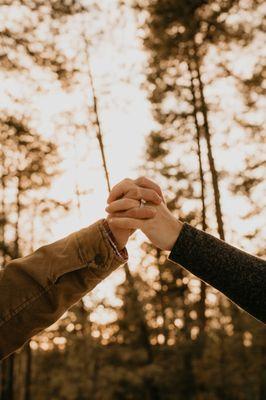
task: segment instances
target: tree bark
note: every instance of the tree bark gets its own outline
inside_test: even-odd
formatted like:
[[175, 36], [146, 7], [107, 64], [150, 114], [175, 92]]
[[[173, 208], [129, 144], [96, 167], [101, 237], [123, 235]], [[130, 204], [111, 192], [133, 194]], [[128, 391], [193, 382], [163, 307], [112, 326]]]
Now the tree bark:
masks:
[[26, 356], [25, 376], [24, 383], [25, 387], [24, 392], [24, 400], [31, 400], [31, 385], [32, 365], [32, 352], [30, 346], [29, 342], [24, 349]]
[[[208, 109], [207, 104], [205, 99], [204, 88], [200, 68], [197, 45], [193, 39], [192, 51], [193, 63], [196, 67], [194, 69], [196, 73], [201, 105], [200, 110], [203, 117], [203, 133], [206, 141], [207, 149], [207, 153], [209, 164], [212, 180], [212, 184], [214, 196], [215, 210], [216, 219], [217, 223], [217, 229], [220, 239], [225, 240], [224, 226], [221, 205], [219, 183], [218, 175], [214, 159], [211, 141], [211, 134], [209, 125], [208, 114]], [[224, 361], [224, 341], [222, 336], [221, 338], [221, 350], [220, 354], [221, 358], [220, 366], [221, 382], [220, 393], [221, 399], [226, 399], [225, 386], [226, 381], [224, 367], [223, 363]], [[221, 303], [222, 300], [219, 294], [219, 302]], [[206, 287], [205, 289], [205, 297], [206, 295]], [[192, 75], [192, 81], [194, 81]]]
[[5, 237], [6, 217], [6, 209], [5, 211], [6, 206], [5, 202], [6, 190], [6, 185], [5, 164], [5, 155], [3, 150], [1, 150], [1, 165], [2, 169], [1, 178], [1, 202], [0, 219], [1, 217], [0, 225], [0, 229], [1, 257], [0, 266], [4, 267], [6, 260], [6, 246]]
[[96, 134], [100, 149], [102, 161], [103, 169], [104, 169], [105, 177], [106, 182], [108, 191], [110, 192], [111, 190], [109, 175], [106, 160], [103, 141], [103, 135], [100, 121], [99, 117], [98, 106], [98, 100], [96, 94], [93, 75], [90, 62], [89, 45], [89, 43], [87, 39], [85, 34], [83, 34], [83, 38], [85, 46], [85, 55], [87, 66], [87, 70], [89, 78], [93, 99], [93, 107], [95, 119]]
[[[12, 258], [16, 259], [20, 256], [19, 241], [19, 226], [21, 211], [21, 189], [22, 191], [21, 182], [21, 175], [18, 170], [17, 178], [18, 180], [17, 186], [16, 205], [17, 218], [15, 225], [15, 231], [14, 248]], [[6, 389], [5, 387], [4, 392], [3, 400], [13, 400], [14, 396], [14, 370], [15, 354], [11, 354], [6, 361], [7, 365]]]
[[[107, 165], [106, 161], [102, 130], [100, 122], [98, 107], [98, 101], [94, 85], [94, 81], [92, 72], [90, 64], [89, 44], [84, 33], [83, 37], [85, 45], [85, 55], [88, 68], [88, 72], [93, 98], [93, 106], [95, 117], [96, 129], [97, 133], [97, 137], [100, 149], [102, 161], [108, 192], [110, 192], [111, 188], [109, 174]], [[147, 354], [147, 363], [152, 364], [154, 359], [152, 347], [150, 341], [148, 329], [146, 320], [143, 311], [142, 306], [138, 299], [137, 291], [134, 285], [134, 280], [129, 268], [128, 264], [127, 262], [124, 266], [125, 273], [133, 294], [137, 308], [137, 312], [139, 319], [139, 325], [142, 338], [143, 347], [144, 347]], [[151, 398], [153, 400], [159, 400], [160, 398], [158, 393], [152, 382], [149, 382]]]
[[[197, 108], [196, 93], [196, 89], [194, 83], [193, 77], [192, 68], [188, 61], [188, 66], [190, 74], [190, 81], [192, 98], [193, 106], [193, 115], [196, 134], [197, 150], [198, 161], [199, 169], [199, 174], [201, 185], [201, 211], [202, 219], [201, 223], [203, 232], [207, 230], [206, 214], [205, 193], [205, 183], [203, 167], [202, 159], [201, 142], [201, 133], [200, 126], [198, 120], [197, 114], [198, 110]], [[200, 293], [201, 293], [199, 305], [199, 313], [200, 333], [200, 337], [204, 342], [206, 323], [206, 318], [205, 314], [206, 306], [206, 285], [204, 281], [200, 281]], [[203, 349], [203, 342], [201, 347], [199, 348]]]
[[161, 306], [161, 315], [163, 319], [163, 335], [165, 339], [164, 345], [165, 344], [167, 344], [168, 336], [168, 331], [166, 323], [166, 311], [165, 313], [166, 305], [164, 300], [164, 296], [162, 288], [163, 284], [162, 271], [159, 264], [160, 254], [161, 256], [161, 250], [157, 248], [156, 251], [156, 258], [158, 263], [159, 277], [159, 278], [161, 289], [159, 293]]
[[211, 140], [211, 135], [209, 126], [208, 115], [208, 111], [204, 93], [203, 83], [200, 70], [199, 60], [197, 52], [197, 46], [194, 40], [193, 46], [194, 52], [194, 56], [195, 68], [199, 85], [199, 89], [201, 101], [201, 111], [203, 116], [204, 124], [203, 123], [204, 129], [204, 135], [206, 140], [208, 157], [211, 174], [214, 193], [215, 206], [218, 232], [221, 239], [224, 240], [225, 238], [221, 206], [220, 197], [220, 192], [219, 188], [218, 175], [213, 155]]

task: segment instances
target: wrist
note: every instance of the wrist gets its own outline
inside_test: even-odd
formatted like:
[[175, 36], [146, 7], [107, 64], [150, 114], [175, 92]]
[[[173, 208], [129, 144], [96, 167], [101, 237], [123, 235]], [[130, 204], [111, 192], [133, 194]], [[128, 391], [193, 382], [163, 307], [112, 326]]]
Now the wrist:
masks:
[[174, 219], [169, 231], [169, 236], [165, 250], [170, 251], [172, 250], [180, 234], [183, 227], [183, 223], [180, 221], [176, 219]]
[[121, 255], [124, 257], [126, 256], [127, 258], [127, 252], [125, 248], [126, 242], [125, 240], [119, 240], [118, 235], [115, 234], [115, 230], [108, 222], [108, 220], [104, 219], [103, 222], [103, 226], [107, 234], [108, 238], [111, 243], [120, 254]]

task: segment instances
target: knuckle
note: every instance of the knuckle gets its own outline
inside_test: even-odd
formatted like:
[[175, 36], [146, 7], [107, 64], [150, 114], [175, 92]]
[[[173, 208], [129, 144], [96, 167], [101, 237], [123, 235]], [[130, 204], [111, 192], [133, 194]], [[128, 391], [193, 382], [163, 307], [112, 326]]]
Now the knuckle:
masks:
[[136, 191], [137, 197], [140, 198], [141, 198], [142, 194], [142, 192], [140, 188], [137, 188]]
[[130, 195], [136, 199], [139, 197], [139, 189], [137, 188], [133, 188], [132, 190], [131, 188]]
[[140, 176], [137, 180], [138, 185], [139, 184], [143, 184], [147, 181], [145, 177], [144, 176]]
[[147, 193], [147, 197], [148, 197], [150, 201], [155, 201], [153, 200], [157, 198], [156, 192], [154, 190], [150, 189], [149, 190]]

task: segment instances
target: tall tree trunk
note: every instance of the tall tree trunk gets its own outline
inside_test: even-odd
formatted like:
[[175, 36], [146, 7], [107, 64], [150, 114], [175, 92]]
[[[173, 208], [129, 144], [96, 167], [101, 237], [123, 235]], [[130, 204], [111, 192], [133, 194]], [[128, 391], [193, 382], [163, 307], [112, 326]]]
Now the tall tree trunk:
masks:
[[160, 285], [161, 289], [159, 293], [161, 306], [161, 315], [163, 319], [163, 335], [165, 339], [165, 342], [164, 342], [166, 345], [168, 338], [168, 331], [166, 323], [167, 320], [166, 315], [166, 306], [164, 298], [164, 294], [162, 289], [163, 283], [162, 271], [160, 267], [159, 261], [161, 253], [161, 251], [158, 247], [156, 250], [156, 258], [158, 263], [159, 277]]
[[[207, 230], [206, 212], [205, 195], [205, 183], [203, 166], [201, 144], [201, 131], [200, 126], [197, 115], [198, 111], [196, 95], [196, 88], [194, 84], [193, 71], [189, 61], [188, 66], [190, 74], [190, 87], [192, 95], [193, 111], [193, 116], [195, 128], [196, 135], [197, 151], [199, 170], [199, 175], [201, 187], [201, 192], [200, 196], [201, 200], [201, 220], [202, 230], [205, 231]], [[197, 342], [196, 352], [196, 356], [200, 359], [202, 358], [204, 351], [206, 339], [206, 292], [207, 286], [204, 282], [200, 280], [200, 300], [198, 306], [198, 312], [199, 334]], [[200, 393], [204, 394], [206, 392], [206, 388], [204, 383], [197, 383], [196, 379], [195, 387], [198, 394]]]
[[[145, 350], [147, 355], [147, 359], [146, 361], [148, 365], [153, 364], [154, 360], [154, 356], [152, 347], [149, 336], [149, 332], [146, 319], [144, 314], [143, 307], [138, 298], [138, 292], [134, 284], [134, 280], [132, 275], [129, 269], [128, 264], [125, 264], [125, 269], [127, 281], [128, 281], [130, 286], [134, 301], [137, 306], [136, 309], [138, 317], [138, 321], [141, 334], [141, 341], [142, 345]], [[146, 378], [147, 388], [151, 397], [149, 398], [152, 400], [160, 400], [160, 396], [156, 387], [153, 382], [151, 378]]]
[[1, 178], [1, 200], [0, 221], [0, 242], [1, 246], [0, 251], [1, 256], [0, 263], [0, 267], [4, 267], [6, 260], [7, 245], [5, 241], [6, 219], [6, 209], [5, 211], [6, 206], [5, 202], [6, 190], [6, 185], [5, 164], [5, 156], [4, 151], [1, 150], [1, 171], [2, 169]]
[[[2, 169], [1, 178], [1, 210], [0, 217], [1, 215], [0, 231], [1, 253], [1, 259], [0, 264], [1, 262], [0, 268], [3, 268], [5, 266], [6, 258], [6, 253], [5, 230], [6, 223], [5, 202], [6, 189], [5, 170], [5, 154], [1, 149], [1, 171]], [[0, 399], [5, 400], [6, 398], [5, 393], [7, 389], [7, 370], [8, 362], [9, 361], [5, 360], [0, 363]]]
[[[21, 176], [19, 172], [17, 176], [18, 182], [17, 186], [16, 205], [16, 209], [17, 217], [15, 225], [15, 236], [14, 243], [13, 258], [18, 258], [20, 254], [19, 245], [19, 226], [21, 210]], [[3, 400], [13, 400], [14, 396], [14, 370], [15, 354], [12, 354], [6, 361], [7, 365], [6, 372], [7, 370], [6, 384], [6, 388], [4, 389], [4, 393]]]
[[[86, 60], [88, 67], [88, 71], [93, 98], [93, 106], [95, 118], [97, 137], [101, 153], [102, 161], [108, 192], [110, 192], [111, 188], [108, 169], [106, 161], [102, 130], [101, 127], [98, 108], [98, 101], [94, 85], [94, 81], [92, 72], [90, 64], [89, 44], [84, 33], [83, 36], [85, 47], [85, 53]], [[152, 364], [154, 359], [152, 348], [150, 341], [148, 329], [142, 306], [138, 299], [137, 291], [134, 285], [134, 280], [129, 268], [128, 264], [127, 262], [124, 266], [125, 273], [135, 299], [139, 321], [139, 325], [142, 336], [142, 342], [147, 354], [147, 363]], [[151, 398], [154, 400], [159, 400], [159, 395], [157, 391], [152, 382], [149, 382]]]
[[[189, 313], [189, 307], [186, 303], [188, 292], [187, 294], [188, 287], [186, 283], [185, 289], [181, 294], [184, 314], [183, 317], [183, 326], [181, 330], [183, 337], [182, 348], [183, 346], [182, 355], [182, 361], [184, 368], [185, 373], [183, 377], [184, 378], [183, 387], [181, 394], [182, 399], [190, 400], [194, 400], [195, 396], [196, 388], [196, 379], [193, 367], [193, 361], [195, 357], [193, 349], [194, 348], [193, 343], [191, 339], [191, 319]], [[180, 268], [182, 282], [187, 276], [187, 272], [181, 267]]]
[[[1, 149], [1, 181], [0, 179], [1, 185], [1, 200], [0, 221], [0, 242], [1, 246], [0, 251], [1, 258], [0, 259], [0, 269], [4, 267], [5, 261], [5, 222], [5, 193], [4, 164], [5, 158], [4, 153]], [[4, 398], [3, 397], [5, 374], [4, 362], [0, 362], [0, 399]]]
[[[91, 339], [91, 324], [88, 320], [87, 316], [88, 316], [85, 304], [83, 299], [80, 299], [76, 306], [80, 315], [81, 331], [84, 340], [80, 343], [83, 347], [83, 353], [86, 358], [87, 356], [88, 343], [85, 337], [89, 334]], [[92, 399], [96, 398], [98, 385], [98, 380], [99, 372], [100, 368], [98, 368], [99, 364], [98, 355], [97, 351], [94, 351], [93, 356], [94, 364], [92, 376], [92, 386], [90, 396], [91, 400]], [[76, 206], [80, 224], [82, 219], [81, 206], [81, 193], [79, 185], [77, 178], [75, 178], [74, 191], [76, 199]], [[76, 172], [75, 177], [79, 176], [77, 173], [78, 169], [79, 164], [77, 160], [78, 160], [78, 150], [76, 146], [76, 132], [73, 135], [73, 140], [75, 148], [75, 166]], [[91, 344], [95, 348], [95, 343]], [[96, 109], [97, 112], [97, 106]]]
[[259, 400], [264, 400], [266, 397], [266, 381], [265, 377], [266, 371], [266, 348], [265, 331], [265, 327], [261, 324], [258, 328], [257, 339], [257, 343], [256, 345], [258, 349], [258, 354], [260, 354], [260, 358], [261, 364], [260, 370], [259, 389]]
[[[6, 261], [7, 251], [7, 247], [5, 234], [6, 230], [6, 209], [5, 211], [6, 205], [5, 200], [6, 192], [6, 188], [5, 165], [5, 155], [3, 150], [1, 148], [1, 181], [0, 179], [1, 185], [1, 208], [0, 215], [1, 219], [0, 224], [0, 236], [1, 250], [0, 248], [1, 253], [0, 268], [4, 268]], [[8, 364], [8, 360], [3, 360], [5, 361], [0, 362], [0, 399], [3, 400], [7, 399], [6, 390], [7, 392], [7, 378]]]
[[[220, 236], [220, 239], [225, 240], [224, 226], [221, 207], [219, 183], [218, 174], [215, 165], [212, 149], [211, 140], [211, 136], [208, 119], [208, 109], [205, 98], [204, 91], [204, 87], [200, 70], [200, 66], [196, 42], [194, 41], [193, 45], [194, 51], [194, 56], [195, 66], [199, 87], [201, 102], [202, 113], [204, 122], [204, 131], [208, 152], [208, 157], [212, 179], [214, 194], [216, 216], [219, 236]], [[241, 315], [241, 311], [235, 305], [231, 305], [231, 310], [232, 320], [236, 321], [234, 325], [237, 325], [238, 320], [242, 318]], [[220, 302], [224, 301], [224, 299], [220, 297]], [[229, 300], [225, 300], [226, 302]]]
[[202, 78], [201, 76], [199, 60], [196, 42], [195, 44], [195, 40], [193, 43], [194, 55], [193, 59], [195, 64], [195, 69], [197, 76], [199, 86], [199, 90], [201, 101], [201, 110], [203, 117], [204, 135], [206, 140], [208, 157], [211, 174], [214, 193], [215, 206], [218, 232], [221, 239], [224, 240], [225, 238], [221, 206], [220, 197], [220, 192], [219, 188], [218, 175], [213, 155], [211, 140], [211, 135], [209, 126], [208, 115], [208, 110], [205, 98]]
[[[24, 383], [24, 393], [23, 400], [31, 400], [31, 388], [32, 366], [32, 351], [30, 346], [30, 342], [24, 346], [23, 352], [25, 356], [26, 360], [25, 366]], [[31, 221], [31, 241], [30, 252], [34, 252], [35, 232], [35, 221], [37, 210], [38, 203], [35, 201], [32, 208], [33, 211]]]
[[15, 357], [13, 353], [6, 361], [6, 379], [4, 383], [3, 398], [2, 400], [13, 400], [14, 398], [13, 393], [14, 379], [13, 381], [14, 373], [14, 363]]
[[90, 398], [93, 399], [97, 398], [98, 384], [99, 379], [98, 378], [101, 368], [100, 364], [99, 359], [96, 355], [96, 358], [95, 355], [97, 352], [97, 346], [93, 359], [94, 363], [93, 368], [92, 377], [92, 381], [91, 396]]
[[[196, 135], [197, 151], [199, 170], [199, 174], [201, 185], [201, 211], [202, 219], [201, 223], [203, 232], [207, 230], [206, 214], [205, 193], [205, 183], [203, 167], [201, 145], [201, 133], [200, 126], [197, 115], [198, 110], [197, 106], [196, 93], [196, 89], [194, 83], [193, 72], [189, 61], [188, 66], [190, 73], [190, 81], [192, 97], [193, 107], [193, 115]], [[199, 325], [200, 331], [199, 335], [202, 341], [204, 341], [205, 336], [206, 320], [205, 312], [206, 308], [206, 285], [204, 281], [200, 281], [200, 293], [201, 293], [199, 305]], [[203, 352], [203, 344], [202, 342], [200, 347]]]
[[1, 388], [0, 396], [0, 400], [4, 400], [5, 396], [6, 384], [7, 370], [6, 372], [7, 364], [7, 360], [3, 360], [5, 361], [0, 361], [0, 363], [1, 369], [0, 367], [1, 374], [0, 379], [1, 379], [0, 383], [1, 382], [0, 388]]
[[[200, 69], [200, 65], [197, 46], [194, 39], [193, 44], [192, 51], [194, 70], [196, 74], [197, 84], [197, 88], [199, 92], [201, 105], [200, 106], [200, 110], [203, 117], [203, 132], [206, 142], [207, 148], [207, 152], [209, 164], [212, 180], [213, 192], [214, 194], [215, 212], [217, 224], [217, 228], [220, 239], [225, 240], [224, 227], [221, 207], [219, 183], [218, 176], [213, 155], [211, 140], [211, 134], [209, 125], [208, 114], [208, 109], [207, 104], [205, 99], [204, 88]], [[221, 380], [220, 393], [221, 399], [226, 399], [226, 395], [225, 390], [226, 379], [224, 361], [225, 352], [224, 345], [224, 337], [223, 339], [224, 332], [221, 333], [220, 364], [221, 368], [220, 369]], [[221, 304], [222, 299], [219, 294], [219, 303]]]
[[25, 374], [24, 383], [25, 388], [24, 391], [24, 400], [31, 400], [31, 385], [32, 365], [32, 353], [31, 348], [29, 343], [28, 342], [24, 349], [24, 353], [26, 356]]
[[21, 183], [21, 175], [18, 171], [17, 179], [18, 179], [17, 189], [16, 202], [16, 210], [17, 216], [15, 226], [15, 236], [14, 245], [13, 258], [15, 259], [19, 257], [20, 255], [20, 250], [19, 245], [20, 235], [19, 228], [21, 212], [22, 205], [21, 202], [21, 194], [22, 190]]
[[129, 269], [128, 264], [125, 269], [126, 275], [127, 280], [131, 289], [134, 301], [134, 303], [138, 305], [136, 309], [136, 310], [138, 317], [140, 330], [141, 334], [142, 342], [143, 347], [146, 349], [147, 357], [147, 362], [148, 364], [153, 363], [154, 359], [151, 343], [150, 342], [148, 329], [146, 319], [143, 310], [142, 306], [138, 298], [138, 292], [134, 284], [134, 279]]
[[98, 141], [101, 154], [103, 168], [104, 170], [106, 183], [107, 185], [107, 189], [110, 193], [111, 189], [109, 175], [106, 160], [103, 141], [103, 135], [100, 121], [99, 117], [98, 104], [98, 100], [96, 94], [94, 83], [93, 73], [91, 67], [89, 49], [89, 43], [85, 34], [86, 33], [83, 33], [83, 37], [85, 49], [85, 57], [87, 65], [87, 72], [89, 77], [90, 85], [92, 93], [93, 101], [93, 107], [95, 119], [96, 136]]

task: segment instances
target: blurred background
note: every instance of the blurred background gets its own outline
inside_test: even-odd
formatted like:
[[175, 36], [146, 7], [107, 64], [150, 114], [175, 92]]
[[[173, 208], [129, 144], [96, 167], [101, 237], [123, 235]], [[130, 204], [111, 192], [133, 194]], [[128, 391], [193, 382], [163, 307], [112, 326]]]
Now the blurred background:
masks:
[[[260, 257], [265, 257], [265, 153], [265, 6], [263, 0], [100, 0], [0, 0], [0, 174], [0, 263], [3, 268], [10, 259], [26, 255], [41, 245], [49, 243], [105, 217], [105, 207], [108, 194], [106, 176], [108, 172], [112, 186], [125, 177], [136, 178], [142, 174], [155, 180], [165, 191], [168, 206], [177, 217]], [[0, 400], [262, 400], [266, 398], [265, 328], [261, 323], [239, 309], [222, 295], [167, 259], [167, 253], [154, 248], [138, 231], [129, 242], [129, 270], [121, 267], [72, 308], [55, 324], [34, 338], [17, 353], [1, 363]], [[103, 153], [108, 167], [103, 168]]]

